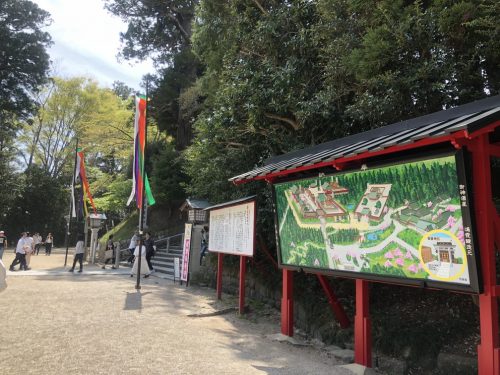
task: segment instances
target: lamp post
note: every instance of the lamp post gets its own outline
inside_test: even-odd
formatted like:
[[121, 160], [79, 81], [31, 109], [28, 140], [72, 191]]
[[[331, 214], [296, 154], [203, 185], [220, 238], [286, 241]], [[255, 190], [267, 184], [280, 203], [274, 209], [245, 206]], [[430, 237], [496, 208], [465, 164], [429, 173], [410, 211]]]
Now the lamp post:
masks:
[[102, 222], [107, 219], [105, 214], [95, 214], [91, 213], [89, 216], [89, 223], [91, 231], [90, 251], [89, 258], [89, 264], [94, 264], [98, 241], [98, 232], [101, 227]]

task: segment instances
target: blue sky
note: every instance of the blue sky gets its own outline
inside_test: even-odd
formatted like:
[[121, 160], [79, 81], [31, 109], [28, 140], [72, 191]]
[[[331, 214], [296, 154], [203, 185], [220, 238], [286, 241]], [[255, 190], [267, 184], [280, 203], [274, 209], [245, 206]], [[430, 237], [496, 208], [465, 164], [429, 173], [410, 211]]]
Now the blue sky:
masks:
[[88, 76], [99, 82], [101, 86], [110, 87], [113, 81], [118, 80], [137, 90], [143, 74], [155, 72], [151, 61], [141, 62], [118, 62], [116, 56], [120, 49], [119, 33], [126, 30], [126, 24], [106, 11], [102, 0], [32, 0], [41, 8], [49, 12], [53, 21], [45, 30], [51, 34], [54, 43], [49, 52], [54, 68], [54, 74], [61, 77]]

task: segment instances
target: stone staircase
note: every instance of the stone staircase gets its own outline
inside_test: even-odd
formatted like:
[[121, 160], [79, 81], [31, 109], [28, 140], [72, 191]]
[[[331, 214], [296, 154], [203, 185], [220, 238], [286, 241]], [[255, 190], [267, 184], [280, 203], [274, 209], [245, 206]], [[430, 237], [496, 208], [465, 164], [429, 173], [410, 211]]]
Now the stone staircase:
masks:
[[156, 275], [164, 278], [174, 280], [174, 259], [179, 257], [179, 264], [181, 263], [183, 250], [183, 242], [184, 232], [176, 235], [158, 239], [155, 243], [157, 247], [156, 253], [152, 260], [152, 264], [155, 271]]

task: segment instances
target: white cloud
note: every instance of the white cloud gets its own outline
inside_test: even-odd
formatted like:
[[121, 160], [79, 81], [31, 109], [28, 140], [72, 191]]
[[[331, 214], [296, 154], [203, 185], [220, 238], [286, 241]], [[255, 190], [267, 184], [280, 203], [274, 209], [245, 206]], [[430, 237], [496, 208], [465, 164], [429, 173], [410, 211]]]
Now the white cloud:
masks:
[[104, 4], [102, 0], [32, 0], [41, 8], [51, 13], [52, 25], [45, 30], [51, 34], [54, 44], [49, 51], [52, 60], [54, 61], [57, 73], [64, 76], [73, 76], [82, 75], [89, 76], [97, 80], [102, 86], [110, 86], [113, 81], [119, 80], [136, 89], [140, 87], [140, 82], [143, 75], [155, 72], [151, 61], [133, 63], [125, 61], [118, 63], [116, 56], [120, 49], [119, 33], [126, 30], [126, 25], [119, 18], [115, 17], [104, 9]]

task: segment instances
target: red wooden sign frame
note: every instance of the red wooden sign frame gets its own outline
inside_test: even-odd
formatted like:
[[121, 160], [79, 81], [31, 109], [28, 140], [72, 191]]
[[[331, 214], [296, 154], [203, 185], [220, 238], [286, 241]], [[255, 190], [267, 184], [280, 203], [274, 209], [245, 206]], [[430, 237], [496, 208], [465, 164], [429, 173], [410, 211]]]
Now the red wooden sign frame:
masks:
[[[478, 373], [482, 375], [500, 375], [500, 358], [498, 312], [498, 303], [497, 299], [500, 295], [500, 286], [496, 282], [495, 245], [500, 249], [500, 217], [493, 203], [490, 161], [491, 157], [500, 157], [500, 143], [490, 143], [489, 135], [500, 126], [500, 121], [496, 121], [472, 134], [464, 130], [436, 138], [423, 139], [414, 143], [403, 145], [396, 145], [377, 152], [366, 152], [356, 155], [338, 159], [332, 162], [328, 162], [275, 173], [263, 177], [267, 182], [272, 184], [277, 178], [304, 170], [330, 166], [340, 170], [353, 163], [360, 164], [376, 156], [410, 150], [436, 145], [450, 143], [457, 149], [465, 148], [472, 154], [472, 181], [474, 193], [473, 198], [478, 241], [480, 252], [481, 269], [483, 277], [483, 290], [479, 297], [480, 321], [480, 331], [481, 341], [478, 347]], [[354, 321], [355, 355], [355, 362], [366, 367], [372, 367], [372, 360], [371, 323], [369, 311], [369, 287], [370, 281], [356, 279], [356, 313]], [[293, 335], [293, 270], [282, 269], [282, 277], [281, 332], [289, 337]]]

